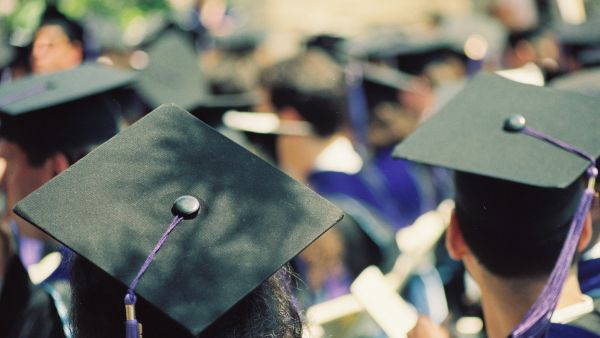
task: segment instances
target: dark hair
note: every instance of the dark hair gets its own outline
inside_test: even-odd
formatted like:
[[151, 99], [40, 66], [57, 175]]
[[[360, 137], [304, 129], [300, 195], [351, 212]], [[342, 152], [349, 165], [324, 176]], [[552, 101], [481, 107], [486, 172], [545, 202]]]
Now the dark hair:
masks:
[[[501, 277], [545, 277], [551, 272], [559, 255], [584, 188], [583, 180], [579, 179], [564, 189], [541, 188], [457, 171], [455, 175], [456, 197], [456, 214], [465, 242], [480, 262], [489, 271]], [[578, 260], [579, 255], [575, 254], [574, 263]]]
[[312, 125], [318, 135], [323, 136], [328, 136], [339, 130], [345, 121], [347, 112], [347, 102], [344, 75], [340, 67], [329, 57], [323, 52], [316, 50], [311, 50], [292, 58], [278, 63], [264, 70], [261, 76], [261, 85], [269, 91], [271, 102], [277, 110], [287, 107], [295, 108], [303, 118]]
[[70, 19], [60, 12], [57, 8], [53, 6], [49, 6], [44, 13], [41, 19], [39, 26], [40, 27], [51, 25], [59, 26], [68, 38], [71, 43], [77, 42], [81, 44], [83, 49], [84, 43], [84, 29], [79, 23], [75, 21]]
[[[290, 295], [289, 282], [289, 271], [287, 265], [265, 281], [212, 324], [198, 336], [202, 338], [214, 337], [235, 338], [269, 337], [302, 338], [302, 322], [294, 301]], [[73, 301], [71, 310], [74, 336], [83, 338], [118, 337], [124, 335], [124, 311], [123, 298], [126, 291], [126, 287], [82, 257], [77, 257], [73, 260], [71, 273]], [[136, 306], [137, 316], [143, 326], [143, 334], [144, 338], [165, 337], [189, 337], [186, 331], [179, 325], [140, 297]]]

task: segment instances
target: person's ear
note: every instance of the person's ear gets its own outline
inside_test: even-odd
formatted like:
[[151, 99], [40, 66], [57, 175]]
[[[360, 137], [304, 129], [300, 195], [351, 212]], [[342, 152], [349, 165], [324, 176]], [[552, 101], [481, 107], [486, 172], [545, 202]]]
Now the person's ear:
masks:
[[70, 165], [69, 161], [65, 155], [65, 154], [59, 152], [53, 155], [48, 159], [50, 168], [52, 171], [53, 176], [55, 176], [61, 173], [69, 167]]
[[447, 230], [445, 242], [448, 251], [451, 258], [455, 260], [462, 260], [466, 254], [470, 254], [470, 251], [464, 240], [463, 236], [458, 219], [455, 212], [453, 212], [451, 218], [450, 223]]
[[593, 231], [592, 226], [592, 221], [591, 214], [588, 212], [585, 218], [581, 235], [578, 243], [577, 250], [579, 252], [581, 252], [586, 249], [591, 240]]

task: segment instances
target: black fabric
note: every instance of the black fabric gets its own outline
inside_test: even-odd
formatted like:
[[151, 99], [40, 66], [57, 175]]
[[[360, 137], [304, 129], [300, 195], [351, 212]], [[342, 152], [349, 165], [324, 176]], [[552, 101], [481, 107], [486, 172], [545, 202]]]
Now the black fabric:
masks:
[[15, 209], [17, 214], [37, 226], [123, 283], [128, 285], [172, 219], [171, 206], [180, 195], [193, 195], [203, 200], [205, 207], [197, 218], [184, 221], [175, 229], [138, 285], [136, 293], [195, 334], [199, 333], [334, 224], [342, 218], [342, 212], [315, 193], [228, 139], [175, 105], [165, 105], [148, 115], [113, 138], [20, 202]]
[[2, 317], [0, 321], [0, 337], [5, 338], [65, 338], [61, 321], [57, 313], [53, 302], [50, 296], [42, 290], [33, 286], [30, 281], [26, 271], [22, 265], [18, 256], [14, 255], [9, 261], [7, 273], [4, 278], [4, 283], [0, 297], [0, 313]]
[[139, 79], [136, 86], [140, 94], [149, 107], [153, 109], [164, 103], [174, 103], [186, 109], [195, 113], [202, 118], [212, 119], [215, 114], [220, 117], [225, 110], [232, 109], [241, 109], [251, 106], [257, 101], [257, 97], [252, 93], [246, 93], [226, 95], [217, 95], [211, 92], [206, 77], [201, 71], [199, 63], [199, 57], [190, 41], [188, 33], [172, 28], [163, 32], [158, 39], [148, 46], [148, 64], [143, 66], [138, 73]]
[[504, 131], [504, 122], [516, 113], [526, 118], [526, 125], [582, 150], [597, 158], [600, 153], [600, 135], [597, 131], [600, 121], [598, 110], [600, 99], [584, 95], [517, 83], [494, 75], [479, 74], [465, 88], [436, 115], [425, 123], [395, 148], [392, 156], [465, 172], [513, 182], [548, 188], [565, 188], [583, 173], [590, 163], [586, 159], [553, 145], [525, 134]]
[[62, 150], [71, 149], [99, 144], [105, 141], [116, 134], [118, 129], [115, 115], [113, 114], [114, 108], [110, 104], [109, 97], [105, 95], [96, 95], [91, 97], [55, 107], [39, 110], [26, 114], [14, 116], [10, 115], [0, 115], [0, 136], [17, 143], [23, 148], [32, 152], [39, 152], [50, 153]]
[[133, 74], [94, 64], [85, 64], [74, 69], [43, 75], [34, 75], [8, 83], [0, 88], [0, 136], [17, 143], [30, 154], [46, 154], [94, 145], [105, 141], [116, 134], [118, 128], [116, 118], [119, 106], [110, 97], [111, 90], [128, 85], [133, 79]]

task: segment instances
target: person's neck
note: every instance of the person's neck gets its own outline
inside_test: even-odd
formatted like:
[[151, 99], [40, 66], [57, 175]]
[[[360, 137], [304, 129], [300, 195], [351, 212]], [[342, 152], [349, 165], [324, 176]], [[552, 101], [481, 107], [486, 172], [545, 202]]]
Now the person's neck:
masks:
[[310, 174], [319, 155], [340, 135], [335, 134], [325, 138], [321, 137], [293, 136], [289, 137], [286, 141], [286, 152], [280, 155], [280, 167], [289, 175], [301, 182], [305, 182]]
[[[526, 314], [541, 292], [546, 282], [546, 278], [527, 279], [501, 278], [493, 275], [488, 272], [483, 272], [480, 277], [485, 280], [478, 284], [481, 286], [482, 304], [487, 334], [489, 338], [506, 338], [518, 324], [522, 321]], [[582, 299], [582, 294], [575, 270], [572, 270], [568, 276], [560, 296], [557, 308], [560, 308], [580, 302]]]

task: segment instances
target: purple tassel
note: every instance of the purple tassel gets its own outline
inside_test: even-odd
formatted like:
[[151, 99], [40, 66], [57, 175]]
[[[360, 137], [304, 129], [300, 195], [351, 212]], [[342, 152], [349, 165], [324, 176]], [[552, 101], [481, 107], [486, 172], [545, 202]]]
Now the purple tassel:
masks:
[[529, 310], [520, 324], [516, 327], [511, 335], [512, 338], [524, 338], [543, 337], [550, 323], [550, 318], [558, 302], [564, 282], [568, 274], [572, 258], [577, 247], [585, 219], [587, 213], [591, 204], [594, 194], [593, 190], [587, 189], [583, 195], [576, 214], [573, 220], [568, 234], [556, 264], [544, 288], [534, 304]]
[[125, 324], [126, 338], [141, 338], [140, 331], [140, 325], [136, 318], [135, 311], [136, 296], [132, 292], [128, 292], [124, 298], [126, 318]]
[[125, 337], [128, 338], [140, 338], [139, 329], [139, 324], [137, 320], [126, 320], [125, 325], [126, 334]]
[[595, 167], [595, 158], [583, 151], [566, 143], [556, 139], [539, 131], [529, 127], [522, 128], [523, 133], [538, 139], [545, 141], [558, 147], [582, 157], [590, 161], [590, 165], [587, 170], [588, 182], [588, 186], [582, 197], [570, 226], [568, 234], [562, 248], [558, 259], [544, 288], [533, 305], [528, 311], [524, 318], [513, 331], [510, 336], [512, 338], [536, 338], [545, 336], [549, 327], [552, 314], [557, 304], [565, 281], [568, 275], [572, 259], [578, 244], [585, 220], [585, 218], [590, 208], [594, 195], [594, 184], [595, 180], [598, 175], [598, 171]]
[[175, 216], [168, 228], [163, 234], [151, 253], [146, 259], [140, 270], [131, 283], [127, 293], [124, 298], [126, 317], [125, 325], [126, 333], [126, 338], [141, 338], [141, 325], [137, 320], [135, 314], [135, 308], [136, 298], [134, 290], [137, 284], [155, 257], [157, 253], [165, 242], [170, 234], [180, 222], [184, 219], [183, 216]]

